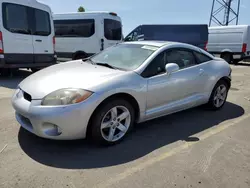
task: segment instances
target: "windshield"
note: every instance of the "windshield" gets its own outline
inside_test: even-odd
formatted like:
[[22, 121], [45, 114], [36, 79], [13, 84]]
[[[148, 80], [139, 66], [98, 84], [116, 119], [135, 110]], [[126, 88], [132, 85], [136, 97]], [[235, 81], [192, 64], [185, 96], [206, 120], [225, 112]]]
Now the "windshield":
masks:
[[106, 64], [108, 64], [114, 67], [121, 69], [129, 70], [133, 70], [139, 67], [152, 53], [158, 49], [158, 47], [148, 45], [132, 44], [128, 44], [122, 43], [124, 44], [119, 44], [115, 46], [108, 48], [91, 58], [91, 61], [101, 64], [101, 63]]

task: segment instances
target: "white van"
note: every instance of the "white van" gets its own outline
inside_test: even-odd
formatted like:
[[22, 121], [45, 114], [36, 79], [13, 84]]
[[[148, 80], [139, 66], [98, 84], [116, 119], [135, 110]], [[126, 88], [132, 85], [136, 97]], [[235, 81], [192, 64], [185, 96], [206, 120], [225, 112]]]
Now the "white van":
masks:
[[209, 30], [209, 38], [207, 47], [208, 51], [209, 52], [224, 59], [229, 63], [237, 63], [241, 60], [250, 58], [250, 26], [246, 25], [237, 25], [235, 26], [230, 26], [210, 27]]
[[54, 36], [54, 29], [52, 16], [51, 9], [46, 5], [40, 3], [35, 0], [0, 0], [0, 13], [1, 17], [0, 22], [0, 68], [2, 73], [9, 72], [9, 69], [14, 68], [31, 68], [34, 70], [36, 70], [56, 63], [56, 57], [54, 47], [55, 43]]
[[54, 14], [54, 21], [56, 41], [56, 52], [59, 59], [64, 60], [71, 59], [75, 60], [76, 59], [85, 58], [99, 52], [104, 49], [111, 46], [116, 44], [122, 41], [122, 26], [120, 17], [116, 13], [104, 12], [86, 12], [82, 13], [74, 13]]

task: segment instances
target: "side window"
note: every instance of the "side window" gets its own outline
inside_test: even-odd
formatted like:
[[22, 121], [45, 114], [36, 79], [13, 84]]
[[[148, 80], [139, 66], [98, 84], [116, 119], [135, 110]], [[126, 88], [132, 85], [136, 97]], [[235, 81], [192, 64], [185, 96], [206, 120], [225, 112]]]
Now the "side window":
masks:
[[95, 20], [93, 19], [85, 19], [81, 20], [56, 20], [54, 21], [55, 31], [55, 36], [58, 37], [91, 37], [95, 32]]
[[131, 34], [127, 36], [125, 41], [138, 41], [138, 35], [136, 31], [132, 32]]
[[13, 33], [27, 34], [31, 34], [31, 31], [29, 27], [28, 18], [28, 7], [16, 4], [7, 3], [3, 3], [2, 9], [3, 15], [3, 22], [4, 28], [8, 30]]
[[134, 33], [133, 31], [133, 36], [132, 40], [134, 41], [138, 41], [138, 34], [136, 30]]
[[194, 53], [198, 61], [198, 63], [202, 63], [212, 60], [211, 58], [201, 53], [194, 51]]
[[104, 34], [106, 39], [109, 40], [121, 40], [122, 38], [122, 29], [121, 22], [115, 20], [109, 19], [104, 19]]
[[196, 61], [194, 56], [192, 52], [184, 50], [174, 49], [176, 50], [172, 50], [166, 53], [167, 63], [177, 63], [175, 64], [179, 65], [180, 69], [186, 68], [191, 66], [196, 65]]
[[147, 78], [160, 74], [165, 73], [166, 57], [166, 56], [165, 52], [164, 52], [160, 54], [151, 62], [150, 63], [147, 67], [143, 72], [141, 75], [142, 77]]
[[[137, 41], [143, 38], [142, 37], [141, 27], [138, 27], [132, 31], [126, 38], [126, 41]], [[144, 38], [144, 35], [143, 36]]]
[[125, 39], [125, 41], [132, 41], [133, 39], [133, 32], [129, 34]]
[[36, 35], [47, 36], [51, 34], [51, 27], [50, 20], [50, 16], [48, 12], [37, 9], [35, 9], [35, 24], [34, 35]]

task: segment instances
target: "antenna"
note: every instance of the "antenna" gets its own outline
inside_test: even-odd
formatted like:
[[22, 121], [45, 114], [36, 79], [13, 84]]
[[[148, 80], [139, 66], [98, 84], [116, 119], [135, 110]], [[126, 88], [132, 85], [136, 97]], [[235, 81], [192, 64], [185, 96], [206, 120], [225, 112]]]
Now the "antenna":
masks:
[[240, 8], [240, 0], [213, 0], [210, 18], [209, 25], [210, 27], [212, 24], [213, 23], [217, 25], [223, 26], [232, 25], [230, 24], [238, 25], [239, 14]]

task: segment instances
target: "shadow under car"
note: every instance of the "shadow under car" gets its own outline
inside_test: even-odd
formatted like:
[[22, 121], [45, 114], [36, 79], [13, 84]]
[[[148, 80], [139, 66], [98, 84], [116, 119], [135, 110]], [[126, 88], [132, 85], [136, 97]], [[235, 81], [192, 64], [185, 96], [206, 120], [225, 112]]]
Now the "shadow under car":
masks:
[[192, 136], [193, 135], [217, 125], [222, 122], [242, 116], [245, 113], [243, 108], [235, 104], [227, 102], [223, 108], [219, 111], [208, 111], [198, 107], [193, 109], [170, 115], [140, 124], [136, 126], [131, 134], [119, 144], [111, 147], [97, 147], [87, 140], [65, 141], [54, 141], [40, 138], [20, 128], [18, 138], [20, 146], [27, 155], [34, 160], [42, 164], [58, 168], [73, 169], [85, 169], [107, 167], [126, 163], [142, 157], [150, 153], [155, 150], [177, 141], [182, 140], [189, 142], [196, 142], [200, 139]]

